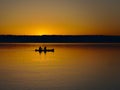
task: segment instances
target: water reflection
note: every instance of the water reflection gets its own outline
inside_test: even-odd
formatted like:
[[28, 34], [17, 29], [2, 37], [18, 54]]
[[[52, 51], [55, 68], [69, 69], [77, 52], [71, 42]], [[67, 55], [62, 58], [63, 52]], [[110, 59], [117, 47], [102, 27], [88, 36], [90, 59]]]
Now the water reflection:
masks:
[[120, 66], [120, 46], [118, 45], [97, 45], [93, 44], [89, 45], [88, 44], [84, 45], [75, 45], [71, 44], [71, 45], [62, 44], [62, 45], [57, 44], [50, 45], [52, 44], [44, 44], [48, 47], [51, 48], [55, 47], [55, 53], [47, 53], [45, 56], [44, 52], [39, 53], [41, 54], [40, 56], [38, 51], [38, 53], [33, 52], [34, 48], [38, 47], [42, 44], [21, 44], [16, 45], [12, 44], [14, 45], [6, 45], [0, 46], [0, 90], [120, 90], [120, 74], [119, 70]]

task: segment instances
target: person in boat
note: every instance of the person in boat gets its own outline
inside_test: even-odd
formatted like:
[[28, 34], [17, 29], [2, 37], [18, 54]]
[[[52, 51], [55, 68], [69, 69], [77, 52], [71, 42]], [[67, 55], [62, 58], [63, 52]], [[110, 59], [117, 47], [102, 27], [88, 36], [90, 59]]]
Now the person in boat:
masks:
[[39, 51], [43, 50], [41, 49], [43, 48], [39, 47]]
[[46, 52], [47, 49], [45, 45], [44, 49]]

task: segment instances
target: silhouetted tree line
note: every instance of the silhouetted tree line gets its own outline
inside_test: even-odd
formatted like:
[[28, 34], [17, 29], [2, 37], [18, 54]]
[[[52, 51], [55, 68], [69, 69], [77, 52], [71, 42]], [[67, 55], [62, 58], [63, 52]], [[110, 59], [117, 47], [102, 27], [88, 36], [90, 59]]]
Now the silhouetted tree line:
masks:
[[120, 43], [120, 36], [111, 36], [95, 35], [45, 35], [41, 36], [27, 35], [0, 35], [0, 42], [3, 43]]

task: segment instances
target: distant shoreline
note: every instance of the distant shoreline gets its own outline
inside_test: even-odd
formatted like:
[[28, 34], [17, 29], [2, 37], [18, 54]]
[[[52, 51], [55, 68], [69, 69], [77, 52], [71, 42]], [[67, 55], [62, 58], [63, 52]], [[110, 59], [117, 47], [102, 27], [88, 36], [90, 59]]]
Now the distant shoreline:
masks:
[[44, 35], [40, 36], [34, 35], [0, 35], [0, 43], [120, 43], [120, 36], [116, 36], [106, 35], [107, 36], [103, 35]]

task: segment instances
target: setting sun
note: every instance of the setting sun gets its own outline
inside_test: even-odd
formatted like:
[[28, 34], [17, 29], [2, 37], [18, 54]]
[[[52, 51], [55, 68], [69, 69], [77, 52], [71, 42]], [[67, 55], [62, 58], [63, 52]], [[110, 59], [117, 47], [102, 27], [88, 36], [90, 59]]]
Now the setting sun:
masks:
[[49, 35], [51, 33], [47, 32], [50, 30], [46, 28], [39, 28], [35, 30], [37, 31], [36, 35]]

